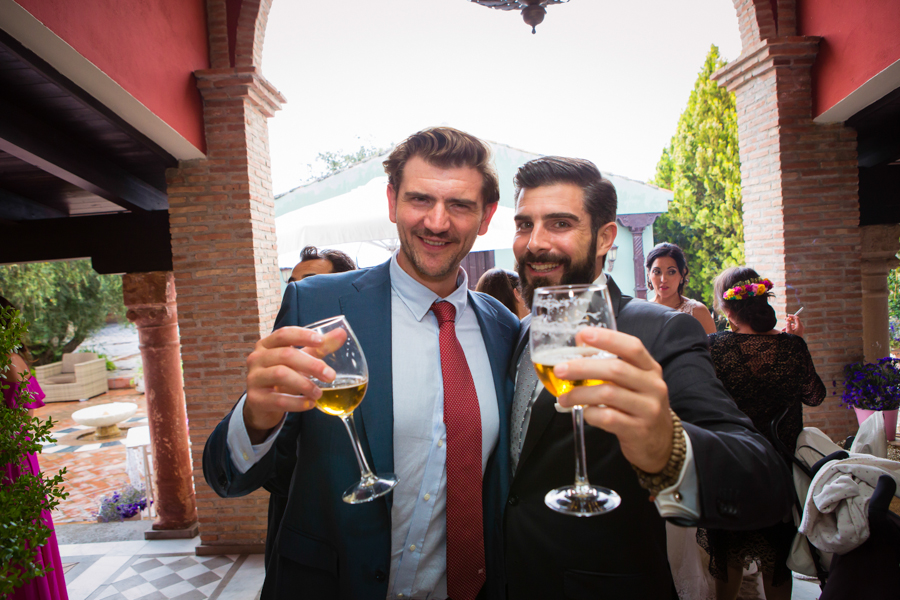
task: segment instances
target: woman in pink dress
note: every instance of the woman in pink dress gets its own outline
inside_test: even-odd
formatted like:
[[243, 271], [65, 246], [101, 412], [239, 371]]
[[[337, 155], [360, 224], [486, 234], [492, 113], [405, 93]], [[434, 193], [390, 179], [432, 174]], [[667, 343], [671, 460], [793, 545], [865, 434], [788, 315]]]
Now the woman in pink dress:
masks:
[[[33, 579], [7, 597], [12, 600], [68, 600], [66, 584], [56, 537], [50, 511], [42, 510], [42, 519], [51, 531], [50, 536], [45, 544], [36, 550], [35, 561], [50, 570], [45, 576]], [[15, 397], [24, 376], [28, 376], [29, 369], [24, 357], [16, 353], [8, 356], [12, 363], [12, 368], [0, 376], [8, 387], [3, 390], [4, 408], [16, 408]], [[21, 465], [8, 464], [0, 476], [5, 486], [17, 479], [24, 468], [29, 470], [34, 476], [40, 476], [40, 470], [36, 454], [30, 452]], [[24, 405], [29, 409], [29, 415], [33, 414], [33, 409], [45, 406], [42, 401], [45, 396], [36, 379], [31, 377], [25, 385], [27, 390], [31, 392], [31, 401]], [[0, 309], [13, 306], [8, 301], [0, 296]]]

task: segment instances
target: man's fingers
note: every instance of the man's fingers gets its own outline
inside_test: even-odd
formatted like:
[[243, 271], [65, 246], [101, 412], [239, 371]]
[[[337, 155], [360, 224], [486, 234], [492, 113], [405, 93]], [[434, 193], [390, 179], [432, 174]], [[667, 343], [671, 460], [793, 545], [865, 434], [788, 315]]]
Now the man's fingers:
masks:
[[[248, 380], [252, 383], [251, 378], [257, 370], [270, 369], [280, 365], [288, 369], [307, 376], [312, 376], [323, 381], [332, 381], [335, 376], [334, 370], [323, 361], [309, 353], [306, 348], [302, 350], [288, 346], [269, 349], [258, 349], [253, 351], [248, 358]], [[289, 375], [282, 370], [278, 372]], [[278, 383], [273, 381], [271, 385], [275, 385]]]
[[604, 406], [612, 410], [634, 418], [651, 419], [657, 418], [662, 406], [656, 397], [650, 395], [629, 390], [613, 384], [599, 384], [601, 385], [578, 387], [558, 399], [559, 404], [566, 407], [581, 405], [587, 407]]
[[259, 389], [254, 392], [252, 396], [248, 392], [248, 401], [258, 405], [265, 406], [269, 412], [282, 414], [288, 412], [303, 412], [316, 407], [316, 400], [307, 397], [283, 393], [272, 390]]
[[[248, 373], [248, 393], [252, 390], [273, 390], [281, 393], [307, 397], [314, 400], [321, 397], [321, 390], [309, 378], [282, 364], [277, 364], [267, 368], [255, 368]], [[309, 360], [316, 360], [309, 356]]]
[[554, 374], [558, 377], [569, 380], [599, 380], [617, 385], [624, 388], [639, 391], [650, 392], [654, 389], [650, 379], [646, 377], [646, 372], [622, 360], [614, 358], [603, 359], [597, 358], [588, 358], [584, 359], [574, 359], [558, 365], [554, 368]]
[[620, 332], [608, 329], [588, 327], [578, 333], [576, 339], [577, 343], [589, 345], [612, 353], [628, 363], [640, 369], [647, 370], [659, 369], [659, 366], [646, 349], [639, 338]]
[[317, 346], [323, 343], [323, 335], [305, 328], [293, 326], [286, 326], [276, 330], [271, 334], [260, 340], [256, 345], [257, 349], [262, 348], [270, 349], [280, 347], [296, 347]]
[[330, 331], [324, 334], [321, 344], [317, 346], [308, 346], [302, 349], [306, 352], [318, 358], [322, 358], [334, 352], [342, 346], [346, 341], [348, 336], [346, 330], [339, 328]]

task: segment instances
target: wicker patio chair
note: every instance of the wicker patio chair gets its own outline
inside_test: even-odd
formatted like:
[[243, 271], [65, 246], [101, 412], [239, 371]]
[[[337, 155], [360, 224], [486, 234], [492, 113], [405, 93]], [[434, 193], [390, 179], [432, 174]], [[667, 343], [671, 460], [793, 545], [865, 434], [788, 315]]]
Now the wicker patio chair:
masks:
[[46, 396], [43, 402], [55, 402], [85, 399], [109, 392], [105, 359], [100, 358], [94, 353], [70, 353], [62, 355], [62, 361], [35, 367], [36, 376], [40, 385]]

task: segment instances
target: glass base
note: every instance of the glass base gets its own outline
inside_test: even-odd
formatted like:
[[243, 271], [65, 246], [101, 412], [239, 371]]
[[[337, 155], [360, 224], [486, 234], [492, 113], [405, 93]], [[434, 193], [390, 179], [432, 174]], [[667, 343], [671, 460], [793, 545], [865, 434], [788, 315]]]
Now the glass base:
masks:
[[572, 485], [552, 490], [545, 497], [545, 504], [553, 510], [564, 514], [581, 517], [590, 517], [610, 512], [619, 506], [622, 498], [613, 490], [597, 486], [576, 486]]
[[398, 482], [397, 478], [393, 473], [388, 473], [381, 476], [372, 475], [368, 477], [364, 477], [356, 484], [347, 489], [342, 497], [343, 501], [349, 504], [359, 504], [372, 501], [391, 492]]

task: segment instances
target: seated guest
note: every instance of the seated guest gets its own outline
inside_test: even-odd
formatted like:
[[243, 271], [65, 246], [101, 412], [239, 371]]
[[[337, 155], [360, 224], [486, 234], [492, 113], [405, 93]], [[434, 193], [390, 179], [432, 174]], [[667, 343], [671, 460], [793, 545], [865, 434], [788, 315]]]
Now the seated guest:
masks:
[[476, 286], [476, 291], [488, 294], [498, 300], [521, 319], [525, 317], [529, 312], [518, 289], [519, 283], [519, 276], [514, 272], [499, 268], [494, 268], [485, 272], [480, 278]]
[[[715, 307], [730, 322], [731, 330], [710, 335], [710, 351], [716, 372], [740, 410], [750, 417], [756, 427], [772, 441], [769, 424], [778, 416], [787, 411], [779, 427], [778, 438], [792, 455], [802, 426], [802, 404], [817, 406], [825, 399], [826, 390], [816, 371], [805, 341], [800, 336], [803, 330], [798, 316], [789, 319], [787, 330], [798, 334], [776, 331], [777, 317], [768, 302], [774, 284], [749, 267], [733, 267], [723, 272], [714, 282]], [[746, 531], [698, 530], [698, 541], [711, 555], [709, 571], [716, 579], [716, 597], [720, 600], [734, 600], [738, 596], [743, 568], [756, 561], [762, 574], [766, 600], [789, 599], [791, 595], [791, 574], [786, 562], [796, 531], [792, 522]]]
[[654, 302], [693, 316], [699, 321], [707, 334], [716, 333], [716, 327], [708, 309], [703, 303], [683, 296], [684, 285], [689, 282], [689, 270], [687, 266], [685, 256], [681, 248], [674, 244], [664, 242], [656, 245], [649, 253], [646, 262], [650, 289], [655, 291]]
[[305, 246], [301, 252], [300, 262], [293, 268], [289, 282], [299, 281], [307, 277], [319, 274], [340, 273], [357, 269], [353, 259], [343, 252], [331, 249], [318, 250], [315, 246]]

